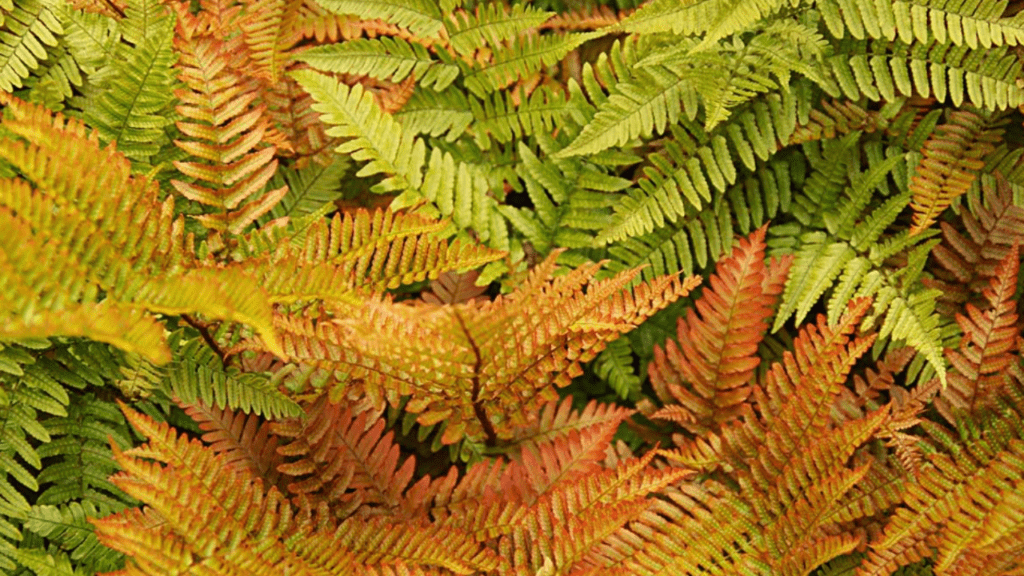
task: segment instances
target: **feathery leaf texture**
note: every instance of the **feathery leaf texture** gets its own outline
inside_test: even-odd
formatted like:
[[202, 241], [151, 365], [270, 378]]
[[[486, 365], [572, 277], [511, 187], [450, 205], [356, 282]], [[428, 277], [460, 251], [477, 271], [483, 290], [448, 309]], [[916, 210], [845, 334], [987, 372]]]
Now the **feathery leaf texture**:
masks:
[[955, 199], [968, 191], [977, 177], [977, 173], [984, 165], [983, 157], [994, 149], [993, 143], [999, 138], [985, 129], [983, 116], [969, 109], [952, 112], [948, 123], [939, 125], [924, 146], [924, 157], [918, 166], [910, 186], [913, 196], [914, 223], [910, 233], [919, 232], [933, 224], [941, 212]]
[[[269, 330], [270, 306], [263, 291], [249, 278], [233, 271], [197, 267], [190, 240], [185, 238], [182, 218], [175, 218], [173, 199], [158, 202], [155, 182], [131, 175], [129, 161], [112, 146], [101, 148], [95, 133], [89, 136], [84, 125], [5, 95], [2, 99], [15, 118], [2, 121], [11, 134], [26, 138], [27, 143], [9, 136], [0, 147], [0, 155], [28, 177], [0, 179], [0, 219], [9, 233], [3, 234], [0, 256], [1, 300], [9, 318], [0, 326], [0, 335], [13, 338], [81, 335], [108, 342], [162, 364], [171, 359], [162, 327], [151, 314], [203, 313], [210, 317], [247, 323], [258, 329], [268, 350], [280, 352], [275, 335]], [[39, 262], [49, 263], [45, 269], [54, 271], [40, 276]], [[34, 229], [47, 230], [49, 234], [36, 240]], [[96, 301], [100, 290], [107, 294], [104, 300]]]
[[[554, 392], [549, 385], [564, 386], [581, 371], [579, 364], [593, 358], [604, 346], [660, 309], [688, 293], [698, 283], [696, 278], [662, 277], [624, 291], [636, 273], [623, 273], [605, 281], [592, 281], [598, 265], [582, 266], [552, 280], [557, 252], [533, 270], [518, 291], [486, 303], [449, 306], [393, 303], [389, 298], [338, 304], [331, 315], [313, 319], [279, 315], [276, 323], [293, 357], [347, 374], [347, 394], [365, 394], [378, 407], [386, 400], [397, 406], [400, 396], [415, 395], [404, 409], [421, 415], [419, 420], [424, 426], [445, 420], [444, 442], [450, 444], [464, 437], [479, 439], [485, 436], [489, 444], [507, 436], [515, 426], [527, 423], [532, 409], [550, 400]], [[369, 334], [387, 334], [382, 338], [368, 338]]]
[[175, 160], [174, 165], [182, 175], [209, 184], [204, 185], [178, 180], [171, 181], [176, 190], [187, 199], [215, 208], [216, 212], [197, 216], [198, 220], [210, 229], [240, 234], [255, 220], [272, 209], [288, 192], [287, 186], [264, 192], [263, 187], [274, 174], [278, 163], [274, 156], [277, 146], [264, 144], [270, 123], [265, 116], [266, 104], [254, 104], [258, 89], [258, 80], [243, 77], [236, 71], [239, 54], [244, 55], [242, 36], [225, 41], [203, 31], [203, 22], [189, 14], [179, 13], [174, 43], [181, 57], [178, 63], [179, 79], [188, 86], [174, 92], [181, 102], [175, 109], [186, 119], [175, 123], [185, 139], [175, 141], [175, 145], [197, 160]]
[[762, 227], [739, 242], [730, 256], [719, 261], [715, 273], [708, 281], [710, 289], [705, 290], [686, 316], [678, 319], [678, 345], [670, 339], [663, 348], [655, 346], [654, 360], [648, 370], [653, 386], [667, 400], [675, 400], [686, 415], [676, 413], [672, 419], [682, 419], [686, 427], [697, 433], [707, 431], [738, 416], [752, 391], [748, 385], [758, 364], [757, 347], [768, 328], [767, 320], [773, 313], [792, 259], [773, 262], [771, 266], [765, 266], [764, 255], [766, 227]]

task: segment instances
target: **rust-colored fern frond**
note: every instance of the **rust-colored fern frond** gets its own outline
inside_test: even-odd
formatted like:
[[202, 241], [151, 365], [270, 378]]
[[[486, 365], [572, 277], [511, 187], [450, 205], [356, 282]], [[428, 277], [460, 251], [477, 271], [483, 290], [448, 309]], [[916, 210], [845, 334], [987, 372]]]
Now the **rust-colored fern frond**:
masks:
[[202, 439], [215, 452], [223, 455], [225, 464], [232, 468], [246, 469], [252, 477], [262, 480], [264, 486], [276, 486], [281, 490], [282, 476], [277, 468], [285, 461], [277, 452], [279, 437], [271, 433], [271, 422], [263, 420], [258, 414], [246, 414], [241, 411], [207, 406], [200, 401], [194, 404], [184, 406], [186, 412], [197, 424], [204, 433]]
[[[710, 285], [685, 316], [678, 319], [678, 345], [673, 341], [666, 342], [665, 347], [655, 346], [654, 358], [648, 370], [653, 385], [665, 400], [674, 399], [682, 406], [664, 414], [696, 433], [701, 433], [736, 417], [750, 394], [749, 383], [758, 364], [757, 347], [769, 326], [767, 322], [781, 293], [790, 263], [789, 259], [776, 262], [769, 268], [764, 263], [765, 226], [740, 241], [731, 255], [719, 261], [716, 272], [709, 280]], [[681, 412], [690, 412], [689, 419]], [[663, 416], [659, 411], [653, 417]]]
[[304, 417], [274, 423], [271, 428], [284, 442], [277, 451], [287, 459], [278, 469], [289, 476], [288, 492], [305, 495], [314, 502], [322, 502], [329, 506], [335, 518], [346, 518], [353, 515], [365, 516], [391, 514], [403, 505], [403, 493], [411, 481], [415, 466], [413, 457], [399, 462], [399, 447], [393, 442], [394, 431], [384, 432], [385, 422], [377, 413], [344, 408], [324, 395], [308, 405]]
[[278, 131], [286, 138], [288, 145], [279, 151], [279, 155], [296, 156], [295, 167], [304, 168], [310, 160], [326, 165], [332, 162], [333, 150], [338, 144], [337, 140], [326, 135], [326, 127], [320, 120], [320, 115], [311, 108], [315, 102], [311, 96], [301, 88], [295, 80], [286, 76], [264, 92], [264, 100], [268, 106], [267, 115], [273, 122]]
[[[351, 517], [338, 524], [323, 506], [315, 511], [304, 501], [289, 502], [273, 487], [267, 491], [243, 469], [228, 467], [225, 455], [216, 455], [198, 441], [179, 436], [168, 426], [125, 408], [126, 418], [149, 442], [123, 452], [113, 445], [114, 456], [123, 471], [111, 478], [115, 484], [147, 505], [145, 511], [132, 509], [94, 521], [99, 541], [130, 556], [122, 575], [165, 574], [169, 570], [200, 574], [220, 574], [324, 576], [337, 573], [372, 574], [407, 571], [429, 573], [446, 570], [461, 574], [493, 570], [502, 564], [497, 555], [454, 528], [391, 523], [381, 518], [362, 519]], [[443, 548], [431, 544], [444, 541]]]
[[929, 228], [954, 199], [966, 193], [971, 187], [984, 163], [983, 158], [1001, 139], [999, 132], [987, 128], [987, 118], [981, 113], [969, 108], [950, 112], [947, 123], [938, 126], [924, 145], [924, 155], [910, 184], [913, 195], [914, 224], [911, 229], [912, 234]]
[[447, 306], [395, 303], [388, 298], [350, 303], [339, 302], [318, 319], [280, 316], [278, 324], [297, 360], [348, 374], [350, 395], [366, 394], [379, 407], [386, 399], [397, 406], [401, 396], [416, 393], [404, 409], [421, 415], [419, 421], [426, 426], [445, 421], [444, 443], [453, 443], [464, 436], [493, 443], [513, 437], [515, 429], [532, 421], [535, 409], [554, 398], [552, 385], [565, 386], [581, 371], [580, 363], [592, 359], [606, 344], [689, 291], [698, 283], [695, 278], [662, 277], [626, 290], [636, 272], [624, 273], [603, 281], [591, 280], [600, 265], [586, 265], [553, 279], [555, 253], [535, 269], [519, 290], [490, 302]]
[[[841, 529], [849, 522], [878, 512], [874, 501], [852, 490], [867, 477], [874, 463], [869, 459], [851, 464], [854, 453], [873, 436], [888, 417], [887, 407], [835, 426], [829, 414], [853, 364], [870, 348], [874, 337], [850, 338], [871, 303], [863, 299], [854, 301], [835, 327], [829, 327], [823, 315], [814, 326], [805, 327], [782, 362], [774, 365], [768, 374], [764, 391], [757, 390], [759, 417], [748, 407], [740, 420], [724, 425], [720, 433], [710, 433], [678, 450], [662, 452], [671, 459], [712, 472], [721, 467], [704, 485], [686, 487], [673, 499], [674, 508], [672, 525], [654, 524], [641, 549], [625, 562], [621, 572], [641, 575], [668, 574], [702, 574], [705, 566], [722, 566], [725, 573], [805, 574], [830, 559], [853, 550], [863, 542], [857, 532]], [[858, 506], [850, 506], [847, 497], [857, 498]]]
[[224, 39], [205, 33], [208, 24], [179, 11], [174, 44], [179, 53], [179, 78], [188, 87], [175, 92], [182, 103], [175, 109], [188, 120], [177, 122], [177, 127], [188, 140], [176, 140], [175, 144], [196, 160], [174, 161], [175, 166], [183, 175], [205, 184], [175, 180], [171, 183], [184, 197], [215, 209], [213, 213], [198, 216], [198, 220], [211, 229], [239, 234], [257, 218], [270, 210], [287, 192], [287, 186], [263, 193], [262, 189], [277, 169], [276, 146], [268, 143], [269, 120], [265, 116], [266, 104], [254, 104], [261, 90], [259, 81], [239, 73], [246, 58], [245, 44], [242, 35]]
[[1024, 207], [1015, 205], [1010, 185], [1000, 175], [996, 178], [982, 176], [981, 181], [981, 194], [967, 196], [969, 210], [962, 210], [960, 215], [965, 234], [949, 223], [940, 221], [944, 242], [933, 249], [932, 254], [940, 266], [934, 268], [935, 279], [934, 285], [942, 290], [947, 313], [951, 316], [966, 302], [977, 299], [988, 285], [997, 267], [1015, 243], [1024, 243]]
[[954, 369], [947, 381], [947, 386], [940, 394], [940, 401], [936, 405], [948, 419], [952, 419], [951, 407], [973, 413], [1001, 395], [1009, 377], [1006, 371], [1011, 363], [1016, 361], [1020, 338], [1016, 312], [1017, 302], [1015, 296], [1018, 281], [1019, 263], [1018, 249], [1015, 244], [998, 267], [983, 294], [988, 301], [989, 308], [983, 311], [970, 302], [966, 306], [966, 315], [958, 314], [957, 321], [964, 334], [964, 340], [957, 350], [947, 349], [946, 356]]

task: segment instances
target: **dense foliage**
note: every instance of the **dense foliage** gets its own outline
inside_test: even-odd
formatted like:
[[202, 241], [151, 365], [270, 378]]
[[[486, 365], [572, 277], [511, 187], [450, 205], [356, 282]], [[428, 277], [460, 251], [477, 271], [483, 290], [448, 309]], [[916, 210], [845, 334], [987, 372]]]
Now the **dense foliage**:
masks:
[[0, 573], [16, 575], [431, 575], [906, 574], [1024, 574], [1024, 377], [1019, 244], [1024, 240], [1024, 14], [1007, 0], [653, 0], [646, 4], [420, 0], [0, 0]]

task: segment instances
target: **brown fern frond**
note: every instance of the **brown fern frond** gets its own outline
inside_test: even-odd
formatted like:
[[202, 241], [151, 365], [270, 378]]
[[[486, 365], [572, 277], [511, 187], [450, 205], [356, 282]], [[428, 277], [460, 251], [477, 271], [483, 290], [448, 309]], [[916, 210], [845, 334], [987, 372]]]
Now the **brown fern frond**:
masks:
[[993, 276], [997, 266], [1015, 243], [1024, 243], [1024, 207], [1017, 206], [1013, 201], [1012, 192], [1004, 177], [997, 174], [996, 180], [985, 176], [981, 178], [981, 196], [968, 195], [968, 210], [961, 210], [960, 219], [966, 233], [962, 233], [949, 223], [940, 221], [944, 242], [933, 249], [932, 254], [940, 266], [932, 268], [937, 280], [925, 282], [942, 290], [946, 311], [951, 316], [966, 302], [974, 300], [981, 294]]
[[416, 393], [404, 409], [420, 415], [420, 424], [429, 425], [445, 420], [444, 443], [451, 443], [467, 435], [473, 438], [485, 437], [490, 444], [513, 437], [515, 428], [529, 424], [536, 410], [555, 395], [551, 385], [566, 386], [582, 370], [579, 364], [593, 358], [606, 344], [695, 287], [696, 278], [681, 280], [675, 276], [658, 278], [626, 291], [635, 272], [621, 274], [604, 281], [591, 280], [599, 265], [585, 265], [553, 280], [555, 253], [536, 269], [517, 291], [488, 303], [439, 306], [424, 304], [395, 304], [389, 299], [337, 304], [330, 312], [337, 320], [325, 316], [315, 320], [281, 316], [278, 323], [292, 351], [305, 362], [342, 370], [361, 385], [349, 388], [350, 393], [365, 394], [379, 407], [385, 399], [396, 405], [401, 396]]
[[182, 103], [175, 109], [188, 120], [176, 122], [186, 140], [176, 140], [175, 144], [196, 160], [173, 161], [179, 172], [206, 185], [176, 180], [170, 181], [176, 190], [186, 198], [214, 208], [215, 212], [197, 217], [207, 228], [239, 234], [260, 216], [269, 211], [287, 192], [287, 186], [262, 193], [262, 189], [277, 169], [276, 146], [267, 144], [270, 122], [265, 116], [266, 104], [253, 105], [262, 88], [258, 80], [244, 76], [238, 71], [243, 65], [246, 53], [241, 35], [226, 40], [201, 33], [204, 25], [199, 19], [179, 14], [174, 43], [179, 55], [179, 78], [188, 88], [174, 91]]
[[947, 122], [937, 127], [924, 145], [924, 155], [910, 184], [913, 199], [911, 206], [914, 211], [914, 223], [911, 229], [911, 235], [929, 228], [954, 199], [966, 193], [971, 187], [984, 163], [983, 158], [1001, 139], [999, 132], [987, 128], [987, 118], [973, 109], [967, 108], [951, 112]]
[[296, 157], [295, 167], [301, 169], [311, 160], [323, 165], [331, 164], [333, 152], [337, 145], [337, 139], [327, 136], [325, 126], [320, 120], [320, 115], [312, 109], [314, 99], [293, 79], [287, 76], [264, 91], [263, 99], [267, 106], [266, 116], [273, 121], [275, 129], [283, 135], [288, 144], [278, 155]]
[[386, 422], [376, 413], [345, 408], [323, 395], [306, 407], [305, 417], [272, 423], [271, 429], [283, 442], [277, 450], [286, 460], [277, 470], [289, 476], [288, 490], [294, 494], [303, 494], [314, 502], [326, 502], [336, 518], [346, 518], [354, 514], [365, 516], [386, 513], [401, 506], [405, 489], [409, 486], [415, 467], [415, 460], [411, 456], [399, 464], [399, 449], [393, 440], [394, 432], [384, 433]]
[[258, 414], [250, 414], [226, 408], [208, 407], [200, 401], [192, 405], [183, 405], [184, 410], [199, 426], [204, 432], [202, 439], [214, 452], [224, 455], [226, 465], [232, 468], [239, 468], [247, 470], [253, 478], [260, 478], [266, 487], [275, 486], [283, 488], [279, 483], [281, 475], [276, 468], [285, 461], [277, 452], [279, 437], [270, 433], [271, 423], [260, 418]]
[[654, 348], [654, 358], [648, 369], [655, 390], [665, 391], [693, 415], [692, 423], [676, 418], [685, 427], [696, 433], [701, 433], [736, 417], [740, 405], [746, 402], [750, 394], [749, 383], [759, 362], [756, 354], [758, 345], [769, 326], [767, 322], [781, 293], [791, 260], [776, 261], [770, 269], [765, 266], [764, 257], [766, 225], [739, 242], [730, 256], [719, 261], [715, 273], [709, 280], [709, 286], [684, 317], [678, 319], [678, 346], [671, 340], [666, 343], [664, 351], [659, 345]]
[[958, 349], [946, 349], [946, 356], [954, 370], [947, 379], [947, 386], [941, 393], [936, 405], [947, 419], [953, 421], [953, 408], [973, 413], [990, 404], [999, 396], [1007, 381], [1006, 369], [1019, 358], [1016, 353], [1021, 342], [1017, 320], [1015, 293], [1017, 289], [1019, 266], [1018, 248], [1015, 244], [997, 268], [989, 286], [982, 292], [990, 307], [984, 311], [969, 302], [966, 306], [967, 315], [957, 314], [957, 321], [965, 335]]

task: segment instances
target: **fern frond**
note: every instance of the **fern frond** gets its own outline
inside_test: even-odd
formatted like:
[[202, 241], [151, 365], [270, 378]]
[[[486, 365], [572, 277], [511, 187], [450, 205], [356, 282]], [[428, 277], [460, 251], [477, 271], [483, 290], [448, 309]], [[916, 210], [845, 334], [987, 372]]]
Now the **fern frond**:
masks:
[[444, 90], [461, 74], [458, 66], [434, 60], [423, 45], [408, 42], [400, 38], [383, 37], [378, 39], [357, 39], [346, 42], [319, 46], [304, 51], [296, 57], [316, 69], [329, 72], [368, 76], [375, 79], [401, 82], [411, 75], [415, 77], [418, 85], [438, 91]]
[[[583, 124], [578, 98], [566, 98], [542, 86], [526, 97], [519, 89], [507, 94], [499, 92], [480, 101], [471, 98], [469, 105], [474, 117], [472, 130], [481, 149], [486, 151], [490, 148], [492, 139], [499, 144], [509, 143], [515, 139], [524, 139], [536, 133], [551, 133], [555, 125], [561, 123], [568, 116]], [[570, 95], [574, 93], [570, 87]]]
[[480, 65], [469, 67], [463, 73], [464, 84], [474, 95], [481, 98], [532, 74], [543, 67], [551, 66], [562, 60], [567, 53], [600, 34], [599, 33], [573, 33], [562, 35], [528, 35], [515, 40], [494, 55], [492, 60]]
[[187, 567], [197, 560], [221, 573], [270, 574], [282, 570], [292, 574], [320, 575], [339, 571], [341, 566], [365, 570], [368, 566], [404, 563], [414, 566], [441, 567], [462, 573], [494, 569], [500, 564], [497, 556], [451, 528], [444, 530], [446, 546], [443, 552], [425, 545], [442, 536], [438, 528], [389, 524], [385, 521], [350, 518], [337, 525], [319, 512], [314, 515], [308, 506], [295, 510], [274, 487], [267, 491], [241, 470], [225, 470], [224, 456], [215, 456], [200, 443], [177, 436], [170, 428], [125, 408], [126, 418], [150, 442], [125, 452], [115, 449], [115, 456], [124, 471], [112, 480], [148, 505], [145, 512], [133, 509], [94, 522], [100, 542], [129, 556], [129, 569], [144, 573], [175, 567]]
[[[293, 316], [280, 318], [280, 325], [292, 350], [308, 362], [345, 371], [350, 377], [363, 381], [359, 387], [378, 407], [386, 399], [397, 406], [399, 396], [417, 392], [404, 410], [421, 414], [419, 423], [427, 425], [446, 420], [444, 443], [450, 444], [465, 436], [476, 439], [485, 434], [490, 443], [509, 436], [513, 427], [528, 423], [532, 418], [524, 406], [539, 406], [551, 399], [552, 385], [565, 386], [580, 370], [579, 363], [592, 359], [608, 342], [692, 289], [697, 280], [667, 276], [622, 292], [635, 273], [627, 273], [599, 282], [590, 280], [597, 269], [593, 264], [582, 266], [552, 281], [555, 252], [510, 296], [482, 305], [470, 303], [451, 307], [393, 305], [389, 299], [347, 305], [337, 311], [346, 320], [313, 322]], [[445, 348], [440, 355], [423, 347], [440, 345]], [[524, 305], [534, 312], [524, 314]]]
[[995, 181], [989, 176], [981, 176], [980, 195], [968, 195], [968, 210], [961, 210], [964, 233], [949, 223], [940, 223], [944, 239], [943, 243], [934, 248], [933, 255], [942, 269], [936, 269], [935, 274], [942, 282], [936, 285], [942, 290], [946, 298], [957, 304], [969, 300], [972, 294], [982, 293], [995, 273], [1000, 261], [1008, 254], [1015, 242], [1024, 243], [1024, 208], [1014, 203], [1010, 186], [1003, 180]]
[[369, 162], [356, 174], [361, 177], [383, 174], [387, 177], [372, 188], [376, 192], [405, 191], [392, 205], [395, 209], [429, 200], [438, 214], [451, 217], [460, 228], [473, 227], [481, 241], [491, 240], [499, 245], [506, 238], [502, 224], [494, 220], [497, 215], [496, 202], [487, 192], [489, 185], [480, 166], [459, 162], [449, 153], [433, 148], [428, 158], [424, 141], [406, 130], [389, 115], [380, 110], [372, 96], [359, 85], [351, 88], [321, 74], [306, 70], [293, 72], [293, 76], [318, 102], [313, 108], [323, 114], [323, 121], [333, 126], [326, 132], [331, 136], [351, 138], [336, 149], [337, 153], [350, 154], [356, 160]]
[[170, 70], [175, 58], [172, 48], [173, 21], [164, 13], [157, 13], [160, 17], [144, 24], [133, 24], [134, 19], [150, 17], [152, 14], [141, 14], [136, 10], [129, 10], [125, 26], [146, 27], [146, 35], [131, 51], [124, 50], [109, 62], [109, 69], [98, 71], [109, 80], [84, 114], [85, 121], [98, 130], [101, 141], [105, 143], [116, 142], [118, 150], [131, 159], [145, 162], [156, 153], [167, 140], [163, 129], [171, 122], [166, 117], [166, 109], [172, 98], [173, 75]]
[[[14, 177], [0, 181], [0, 217], [14, 234], [4, 235], [3, 242], [17, 244], [4, 249], [2, 272], [11, 321], [3, 324], [7, 336], [90, 335], [140, 353], [159, 363], [169, 359], [162, 328], [148, 312], [175, 314], [201, 312], [213, 317], [253, 323], [269, 347], [277, 350], [277, 342], [266, 321], [270, 308], [260, 289], [243, 275], [224, 269], [188, 269], [195, 261], [190, 239], [185, 239], [183, 220], [174, 217], [173, 199], [158, 203], [155, 182], [130, 175], [130, 162], [111, 147], [101, 149], [95, 135], [87, 136], [85, 126], [9, 97], [3, 98], [12, 117], [3, 120], [9, 135], [25, 137], [28, 144], [9, 136], [0, 146], [0, 153], [36, 186]], [[38, 275], [39, 264], [60, 257], [61, 264], [52, 266], [53, 273]], [[47, 237], [35, 242], [33, 229], [47, 231]], [[101, 289], [107, 294], [103, 302], [95, 302]]]
[[768, 327], [767, 320], [771, 315], [789, 270], [791, 259], [775, 262], [769, 269], [764, 262], [765, 226], [741, 241], [729, 257], [719, 260], [715, 273], [709, 280], [711, 290], [706, 290], [684, 317], [678, 319], [678, 346], [671, 340], [666, 342], [665, 349], [655, 345], [654, 360], [648, 369], [654, 388], [668, 391], [691, 415], [683, 425], [698, 434], [737, 417], [751, 392], [748, 384], [759, 362], [755, 355], [759, 343]]
[[924, 146], [923, 157], [909, 186], [913, 194], [914, 224], [911, 230], [913, 234], [931, 226], [944, 209], [954, 200], [968, 191], [975, 181], [978, 171], [984, 166], [983, 157], [993, 150], [1000, 139], [997, 133], [985, 129], [986, 117], [970, 109], [951, 112], [948, 123], [939, 125]]
[[554, 15], [552, 13], [523, 4], [508, 6], [501, 2], [494, 2], [489, 4], [478, 5], [473, 13], [462, 11], [455, 12], [451, 17], [453, 24], [447, 27], [450, 47], [461, 56], [469, 55], [488, 44], [495, 48], [500, 48], [504, 42], [516, 39], [524, 32], [538, 27]]
[[307, 495], [315, 500], [321, 500], [331, 505], [335, 517], [343, 519], [354, 514], [365, 515], [393, 511], [403, 504], [403, 493], [409, 486], [415, 467], [415, 460], [410, 457], [401, 462], [398, 445], [394, 441], [394, 431], [384, 432], [386, 422], [371, 411], [361, 411], [343, 407], [322, 395], [316, 401], [307, 405], [304, 417], [273, 423], [270, 428], [281, 442], [278, 452], [285, 460], [277, 469], [288, 476], [290, 493]]
[[211, 229], [239, 234], [254, 221], [273, 207], [288, 191], [284, 187], [258, 194], [277, 169], [276, 146], [263, 144], [269, 123], [264, 116], [266, 105], [252, 106], [258, 89], [256, 80], [243, 79], [231, 66], [243, 44], [240, 36], [227, 41], [195, 33], [199, 22], [193, 17], [186, 16], [178, 21], [175, 46], [181, 56], [179, 77], [189, 88], [175, 91], [182, 103], [176, 110], [187, 120], [176, 122], [177, 127], [188, 140], [176, 140], [175, 144], [189, 155], [189, 160], [174, 161], [174, 166], [185, 176], [208, 183], [201, 185], [178, 180], [170, 181], [176, 190], [186, 198], [214, 208], [216, 212], [199, 216], [198, 220]]
[[269, 219], [302, 217], [314, 213], [325, 205], [341, 199], [341, 179], [349, 165], [344, 159], [335, 156], [325, 165], [313, 163], [301, 169], [283, 168], [269, 181], [268, 188], [273, 189], [282, 186], [287, 186], [288, 192], [271, 210], [264, 218]]
[[1019, 345], [1015, 295], [1020, 264], [1016, 244], [999, 265], [987, 288], [982, 292], [989, 305], [987, 310], [982, 310], [969, 302], [966, 306], [966, 315], [957, 314], [957, 320], [967, 340], [956, 350], [946, 349], [945, 354], [954, 370], [948, 377], [947, 386], [941, 393], [942, 402], [949, 404], [943, 409], [943, 414], [952, 414], [952, 408], [974, 414], [1001, 394], [1006, 383], [1006, 370], [1015, 359], [1015, 352]]
[[266, 373], [242, 372], [233, 366], [225, 367], [217, 354], [198, 339], [186, 339], [180, 331], [171, 335], [175, 351], [175, 359], [156, 373], [157, 386], [167, 392], [168, 396], [188, 405], [204, 405], [211, 408], [232, 409], [263, 416], [269, 419], [294, 416], [301, 413], [301, 409], [291, 398], [279, 391]]
[[330, 301], [360, 301], [355, 295], [369, 291], [380, 291], [438, 276], [442, 272], [454, 269], [471, 269], [499, 259], [502, 253], [482, 246], [460, 241], [449, 242], [438, 237], [447, 224], [412, 214], [396, 214], [381, 209], [371, 213], [360, 210], [352, 214], [336, 215], [330, 220], [318, 218], [305, 228], [288, 232], [279, 237], [270, 234], [254, 233], [242, 241], [237, 268], [257, 281], [272, 302], [288, 303], [318, 299]]
[[1006, 47], [997, 47], [985, 50], [972, 50], [966, 46], [955, 46], [939, 43], [905, 45], [899, 42], [890, 54], [865, 55], [857, 43], [848, 43], [847, 48], [824, 61], [835, 77], [838, 85], [821, 85], [834, 97], [845, 96], [856, 101], [862, 93], [875, 101], [881, 97], [890, 102], [899, 95], [928, 97], [933, 95], [944, 102], [948, 98], [957, 107], [968, 101], [978, 108], [988, 110], [1002, 110], [1024, 104], [1024, 89], [1016, 84], [1022, 65]]
[[848, 32], [855, 39], [872, 38], [890, 41], [897, 39], [909, 45], [914, 42], [925, 43], [936, 41], [943, 44], [950, 43], [956, 46], [966, 45], [972, 49], [1006, 45], [1014, 46], [1024, 41], [1024, 27], [1018, 19], [1000, 19], [1004, 11], [999, 2], [983, 2], [967, 4], [951, 4], [939, 2], [914, 3], [901, 0], [869, 3], [855, 6], [844, 0], [825, 0], [815, 3], [831, 33], [840, 39]]
[[442, 13], [434, 0], [403, 0], [399, 2], [378, 0], [317, 0], [317, 4], [326, 10], [335, 14], [344, 15], [350, 14], [365, 20], [379, 19], [408, 29], [414, 34], [422, 38], [435, 38], [445, 27]]
[[292, 25], [292, 21], [304, 0], [246, 0], [246, 14], [241, 17], [239, 24], [253, 67], [252, 76], [263, 79], [271, 85], [278, 84], [291, 56], [290, 50], [300, 40], [300, 36]]
[[7, 92], [23, 86], [23, 82], [29, 75], [31, 70], [37, 69], [41, 60], [48, 59], [44, 46], [58, 46], [57, 36], [63, 35], [63, 28], [55, 12], [58, 7], [57, 3], [50, 0], [26, 0], [13, 6], [12, 10], [6, 12], [3, 19], [4, 34], [0, 42], [0, 90]]
[[[91, 502], [71, 502], [63, 506], [35, 505], [27, 515], [24, 525], [25, 529], [57, 543], [62, 551], [67, 551], [70, 560], [76, 561], [77, 567], [89, 569], [95, 572], [111, 571], [123, 567], [123, 556], [119, 553], [102, 546], [95, 535], [95, 529], [90, 523], [90, 519], [100, 518], [121, 510], [123, 506], [112, 508], [98, 506]], [[21, 563], [26, 564], [23, 558], [18, 558]], [[22, 549], [23, 553], [31, 550]]]

